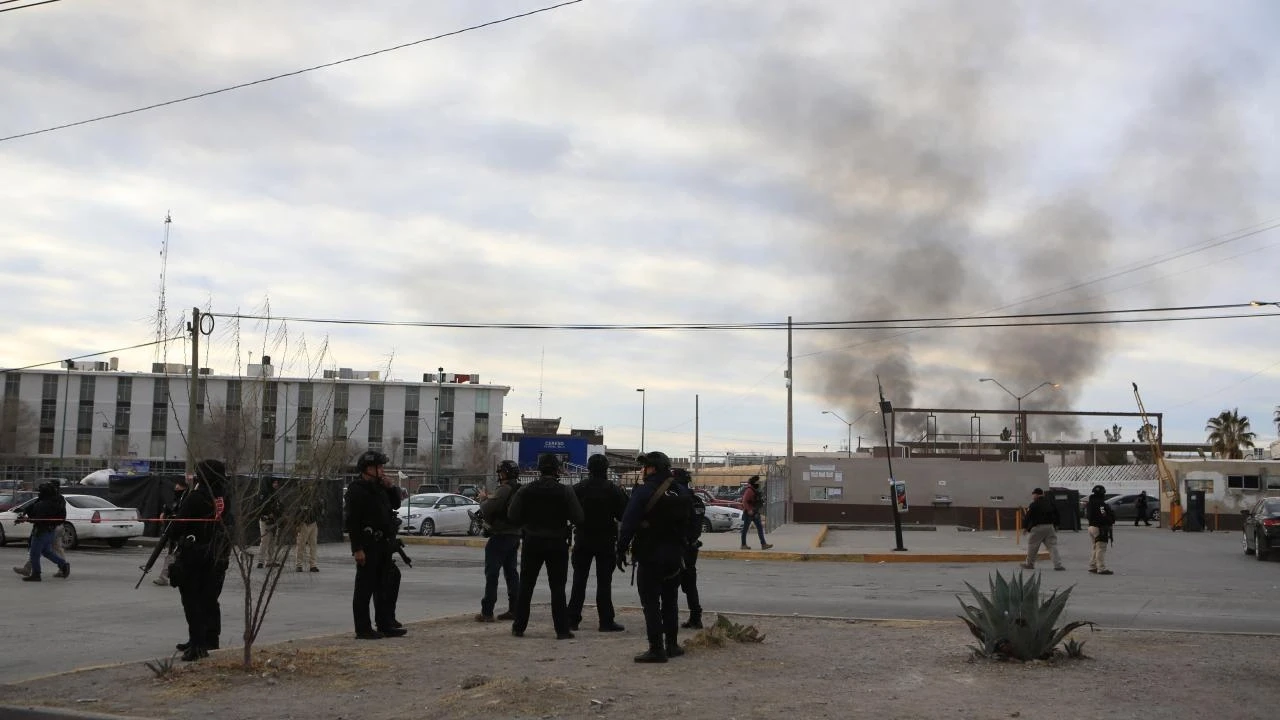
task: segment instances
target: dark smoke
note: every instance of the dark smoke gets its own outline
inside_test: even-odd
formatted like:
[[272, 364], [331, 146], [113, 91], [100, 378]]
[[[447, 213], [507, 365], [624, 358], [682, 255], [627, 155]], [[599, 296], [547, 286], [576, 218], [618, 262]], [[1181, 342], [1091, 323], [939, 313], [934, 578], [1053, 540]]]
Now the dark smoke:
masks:
[[[830, 206], [823, 230], [805, 241], [800, 251], [831, 271], [830, 303], [812, 314], [859, 319], [1114, 307], [1090, 284], [1035, 302], [1026, 302], [1049, 291], [1073, 286], [1112, 270], [1122, 236], [1139, 227], [1144, 234], [1166, 232], [1186, 244], [1250, 219], [1240, 188], [1246, 160], [1236, 149], [1238, 127], [1213, 79], [1195, 70], [1172, 71], [1152, 106], [1131, 121], [1132, 131], [1120, 140], [1113, 172], [1080, 180], [1055, 178], [1052, 190], [1044, 190], [1043, 162], [1060, 151], [1057, 138], [1040, 131], [1056, 113], [1085, 113], [1087, 109], [1019, 107], [1015, 83], [1035, 81], [1022, 62], [1035, 42], [1025, 3], [957, 2], [905, 13], [873, 49], [862, 48], [838, 76], [829, 64], [786, 54], [766, 54], [748, 73], [753, 86], [743, 92], [741, 116]], [[1023, 408], [1069, 409], [1085, 383], [1099, 370], [1118, 331], [1104, 324], [1020, 329], [855, 332], [802, 337], [826, 352], [811, 359], [824, 396], [854, 418], [875, 407], [877, 374], [895, 406], [1014, 408], [1015, 399], [978, 377], [994, 377], [1018, 395], [1045, 381], [1062, 384], [1059, 390], [1044, 388], [1025, 398]], [[1052, 439], [1080, 431], [1073, 418], [1031, 420], [1031, 430]], [[926, 429], [924, 416], [898, 416], [898, 438], [917, 437]], [[941, 416], [938, 426], [945, 432], [969, 432], [967, 416]], [[996, 433], [1013, 418], [986, 418], [983, 433]], [[870, 414], [859, 427], [879, 438], [880, 419]], [[1166, 294], [1157, 282], [1141, 291], [1151, 299]], [[1161, 220], [1175, 201], [1180, 224]], [[1081, 114], [1080, 128], [1094, 119]]]

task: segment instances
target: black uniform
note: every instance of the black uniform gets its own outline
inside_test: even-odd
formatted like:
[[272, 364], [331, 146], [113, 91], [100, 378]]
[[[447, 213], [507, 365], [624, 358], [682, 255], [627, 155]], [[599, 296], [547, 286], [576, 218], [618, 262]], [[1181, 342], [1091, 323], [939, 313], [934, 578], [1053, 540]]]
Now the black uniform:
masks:
[[576, 630], [581, 622], [588, 578], [594, 561], [596, 572], [596, 603], [601, 631], [621, 630], [615, 622], [615, 614], [611, 596], [611, 578], [616, 566], [615, 548], [617, 541], [618, 524], [628, 501], [626, 493], [601, 473], [578, 483], [573, 489], [582, 507], [583, 523], [575, 529], [575, 540], [571, 556], [573, 575], [568, 611], [571, 628]]
[[230, 540], [226, 525], [230, 518], [223, 483], [224, 470], [222, 464], [203, 461], [197, 467], [197, 476], [190, 489], [184, 493], [167, 536], [176, 548], [175, 558], [169, 569], [170, 580], [179, 590], [188, 627], [188, 639], [182, 660], [191, 661], [206, 656], [208, 650], [218, 648], [220, 643], [221, 617], [219, 600], [229, 563]]
[[[347, 487], [345, 505], [346, 510], [345, 525], [350, 540], [352, 552], [364, 551], [365, 563], [357, 565], [353, 598], [353, 617], [357, 634], [374, 635], [375, 622], [378, 630], [393, 629], [393, 612], [386, 592], [391, 585], [392, 561], [392, 545], [396, 531], [394, 526], [388, 491], [378, 479], [361, 476]], [[369, 619], [369, 605], [372, 598], [374, 609], [374, 623]]]
[[583, 522], [583, 511], [576, 496], [570, 487], [561, 484], [556, 476], [544, 474], [537, 480], [519, 489], [508, 506], [508, 519], [522, 527], [523, 549], [521, 560], [518, 604], [512, 630], [514, 635], [521, 636], [527, 627], [534, 588], [542, 566], [546, 565], [551, 597], [553, 623], [558, 639], [573, 638], [569, 628], [565, 589], [568, 571], [570, 524], [579, 525]]
[[[689, 613], [689, 620], [680, 627], [695, 629], [702, 628], [702, 609], [697, 584], [697, 562], [701, 543], [700, 536], [702, 532], [706, 508], [705, 502], [695, 493], [690, 490], [689, 495], [692, 511], [685, 533], [685, 543], [683, 555], [683, 566], [679, 580], [680, 590], [685, 594]], [[676, 476], [676, 482], [687, 489], [691, 479], [687, 473], [682, 473]]]
[[[636, 659], [639, 661], [665, 661], [666, 657], [684, 653], [677, 644], [678, 624], [678, 600], [687, 525], [692, 512], [691, 493], [686, 486], [672, 482], [669, 469], [658, 469], [646, 477], [644, 483], [634, 489], [622, 520], [618, 548], [619, 555], [630, 545], [633, 560], [637, 565], [637, 588], [644, 611], [649, 651]], [[667, 487], [650, 510], [648, 503], [665, 483]]]
[[[388, 618], [387, 626], [393, 628], [402, 628], [401, 624], [396, 617], [396, 610], [401, 582], [401, 572], [393, 557], [394, 550], [390, 550], [388, 554], [390, 558], [385, 580], [386, 584], [384, 589]], [[393, 528], [392, 540], [396, 539], [399, 528], [397, 511], [401, 506], [402, 499], [399, 487], [395, 486], [387, 486], [386, 490], [390, 512], [390, 521]]]

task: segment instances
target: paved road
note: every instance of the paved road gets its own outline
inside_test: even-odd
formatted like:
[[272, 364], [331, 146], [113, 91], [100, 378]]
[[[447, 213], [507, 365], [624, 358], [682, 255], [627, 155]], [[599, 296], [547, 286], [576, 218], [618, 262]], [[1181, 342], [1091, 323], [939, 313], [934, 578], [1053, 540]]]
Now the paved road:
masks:
[[[1084, 533], [1063, 533], [1067, 572], [1046, 572], [1046, 588], [1076, 584], [1066, 615], [1114, 627], [1280, 633], [1280, 614], [1274, 610], [1280, 591], [1280, 562], [1260, 563], [1242, 554], [1236, 533], [1188, 534], [1128, 526], [1119, 528], [1111, 564], [1117, 575], [1103, 578], [1086, 573], [1088, 541]], [[88, 548], [72, 553], [73, 573], [68, 581], [47, 577], [41, 584], [20, 583], [16, 575], [0, 579], [0, 600], [4, 609], [4, 653], [0, 654], [0, 682], [13, 682], [43, 674], [116, 661], [135, 661], [167, 655], [185, 633], [177, 591], [145, 582], [136, 592], [132, 587], [148, 549], [135, 547], [118, 550]], [[724, 560], [699, 563], [704, 606], [724, 611], [881, 618], [953, 619], [959, 611], [955, 594], [966, 593], [964, 581], [984, 588], [993, 569], [1017, 570], [1016, 566], [754, 562]], [[353, 573], [344, 545], [322, 545], [320, 574], [285, 572], [262, 633], [266, 642], [351, 630], [350, 595]], [[417, 565], [404, 573], [399, 616], [404, 622], [477, 610], [482, 583], [482, 551], [476, 548], [411, 547]], [[238, 580], [229, 576], [223, 598], [224, 625], [233, 632], [242, 625], [243, 597]], [[25, 547], [0, 547], [0, 567], [22, 563]], [[619, 604], [636, 605], [636, 595], [625, 577], [616, 583]], [[532, 625], [550, 624], [545, 610], [535, 611]], [[534, 600], [550, 600], [543, 585]]]

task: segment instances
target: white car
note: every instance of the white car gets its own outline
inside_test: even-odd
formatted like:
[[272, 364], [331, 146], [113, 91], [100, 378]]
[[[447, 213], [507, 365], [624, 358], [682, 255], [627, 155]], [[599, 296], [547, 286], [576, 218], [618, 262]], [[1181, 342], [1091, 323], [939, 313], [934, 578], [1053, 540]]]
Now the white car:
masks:
[[[143, 532], [143, 524], [140, 520], [136, 509], [119, 507], [104, 499], [93, 495], [65, 495], [67, 517], [64, 526], [64, 548], [75, 549], [82, 540], [102, 540], [112, 547], [123, 547], [129, 538], [141, 536]], [[0, 546], [10, 542], [25, 542], [29, 540], [32, 526], [27, 522], [17, 523], [19, 514], [36, 499], [32, 500], [0, 513]]]
[[742, 511], [732, 508], [720, 506], [706, 505], [703, 523], [703, 533], [739, 530], [742, 525]]
[[401, 522], [399, 532], [427, 536], [448, 533], [464, 533], [468, 535], [478, 535], [481, 531], [480, 523], [472, 518], [469, 512], [479, 510], [479, 503], [462, 495], [446, 493], [425, 493], [413, 495], [403, 501], [398, 513]]

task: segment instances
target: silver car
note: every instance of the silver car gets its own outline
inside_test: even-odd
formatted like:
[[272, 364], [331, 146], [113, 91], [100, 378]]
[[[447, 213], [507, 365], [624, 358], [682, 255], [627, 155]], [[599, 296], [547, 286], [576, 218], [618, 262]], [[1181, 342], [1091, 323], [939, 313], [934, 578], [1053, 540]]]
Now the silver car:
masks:
[[720, 506], [706, 505], [702, 529], [704, 533], [730, 531], [740, 529], [742, 525], [742, 512], [736, 509]]

